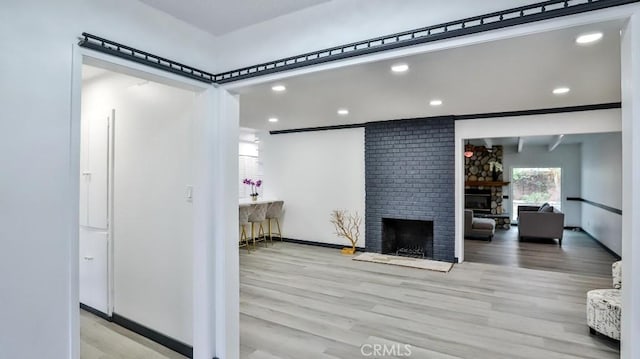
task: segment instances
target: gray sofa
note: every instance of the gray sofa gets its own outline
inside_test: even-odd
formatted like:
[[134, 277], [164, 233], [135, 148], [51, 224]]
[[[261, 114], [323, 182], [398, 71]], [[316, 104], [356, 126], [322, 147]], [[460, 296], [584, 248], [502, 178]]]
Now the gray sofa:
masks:
[[553, 207], [549, 208], [543, 209], [544, 206], [518, 206], [518, 223], [519, 239], [526, 238], [536, 238], [557, 239], [560, 246], [562, 245], [563, 232], [564, 228], [564, 214]]
[[490, 242], [494, 236], [496, 223], [494, 219], [485, 218], [473, 218], [473, 210], [465, 209], [465, 219], [464, 236], [465, 238], [472, 237], [487, 237]]

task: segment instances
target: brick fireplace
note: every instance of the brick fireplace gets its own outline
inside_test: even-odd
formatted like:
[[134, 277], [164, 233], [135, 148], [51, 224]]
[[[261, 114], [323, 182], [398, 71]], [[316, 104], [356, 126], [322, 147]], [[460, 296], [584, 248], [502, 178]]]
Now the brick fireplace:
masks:
[[383, 219], [392, 219], [406, 221], [420, 221], [432, 223], [432, 241], [426, 247], [432, 247], [432, 257], [437, 260], [453, 262], [455, 252], [454, 151], [455, 144], [454, 121], [450, 116], [440, 118], [390, 121], [369, 123], [365, 125], [365, 170], [366, 204], [365, 222], [366, 232], [366, 251], [381, 253], [390, 249], [383, 242]]

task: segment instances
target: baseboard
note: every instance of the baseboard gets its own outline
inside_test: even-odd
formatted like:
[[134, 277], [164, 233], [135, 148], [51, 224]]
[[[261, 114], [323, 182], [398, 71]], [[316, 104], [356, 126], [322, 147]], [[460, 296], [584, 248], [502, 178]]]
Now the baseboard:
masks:
[[[346, 247], [350, 247], [348, 245], [344, 245], [329, 243], [327, 243], [312, 241], [301, 240], [289, 238], [282, 238], [283, 241], [292, 243], [309, 245], [329, 248], [336, 249], [341, 249]], [[366, 248], [362, 247], [356, 247], [356, 251], [360, 252], [364, 252]]]
[[115, 313], [113, 313], [111, 321], [127, 329], [151, 340], [189, 358], [193, 358], [193, 347], [180, 341], [170, 337], [129, 319]]
[[94, 308], [89, 306], [82, 303], [80, 303], [80, 307], [81, 309], [101, 318], [107, 321], [112, 322], [112, 317]]
[[621, 260], [621, 256], [620, 256], [604, 244], [591, 234], [582, 228], [581, 227], [577, 227], [581, 232], [585, 233], [588, 237], [594, 241], [609, 253], [618, 260]]

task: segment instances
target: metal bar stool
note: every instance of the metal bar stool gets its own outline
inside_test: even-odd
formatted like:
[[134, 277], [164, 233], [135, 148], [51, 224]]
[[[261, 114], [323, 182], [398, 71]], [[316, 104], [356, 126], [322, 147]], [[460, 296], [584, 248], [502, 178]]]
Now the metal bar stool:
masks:
[[[279, 217], [281, 217], [283, 211], [283, 207], [284, 201], [273, 201], [269, 207], [266, 214], [266, 219], [268, 222], [268, 226], [269, 238], [273, 243], [273, 237], [274, 235], [280, 238], [282, 242], [282, 235], [280, 226], [279, 221]], [[272, 220], [274, 220], [277, 228], [277, 232], [272, 232]]]
[[[253, 241], [254, 249], [256, 248], [256, 242], [265, 241], [265, 247], [266, 245], [266, 238], [263, 223], [266, 219], [266, 213], [270, 203], [262, 203], [260, 204], [256, 204], [251, 207], [253, 207], [248, 219], [251, 224], [251, 240]], [[257, 223], [259, 226], [256, 234], [255, 227]]]
[[249, 223], [249, 218], [252, 208], [250, 205], [244, 205], [239, 207], [239, 218], [240, 232], [239, 247], [246, 247], [248, 252], [250, 252], [249, 239], [246, 231], [246, 227]]

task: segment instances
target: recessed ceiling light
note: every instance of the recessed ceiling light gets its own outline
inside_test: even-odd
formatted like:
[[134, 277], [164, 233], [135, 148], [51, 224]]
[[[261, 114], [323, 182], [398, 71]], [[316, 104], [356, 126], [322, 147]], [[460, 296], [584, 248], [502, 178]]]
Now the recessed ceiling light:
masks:
[[593, 32], [595, 33], [590, 33], [581, 35], [576, 38], [576, 43], [581, 45], [588, 44], [595, 42], [599, 40], [603, 37], [603, 33], [599, 32]]
[[339, 115], [344, 116], [348, 115], [349, 114], [349, 110], [344, 108], [340, 109], [338, 109], [337, 112]]
[[432, 106], [439, 106], [443, 104], [442, 100], [436, 99], [432, 100], [430, 102], [431, 107]]
[[553, 94], [560, 95], [565, 94], [569, 92], [570, 92], [570, 88], [566, 87], [558, 87], [553, 90]]
[[279, 121], [279, 119], [275, 117], [272, 117], [268, 119], [269, 122], [274, 123], [275, 123]]
[[283, 85], [275, 85], [271, 87], [274, 92], [282, 92], [286, 90], [286, 87]]
[[399, 63], [391, 66], [391, 68], [392, 72], [397, 73], [402, 73], [408, 71], [409, 67], [409, 65], [405, 63]]

